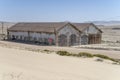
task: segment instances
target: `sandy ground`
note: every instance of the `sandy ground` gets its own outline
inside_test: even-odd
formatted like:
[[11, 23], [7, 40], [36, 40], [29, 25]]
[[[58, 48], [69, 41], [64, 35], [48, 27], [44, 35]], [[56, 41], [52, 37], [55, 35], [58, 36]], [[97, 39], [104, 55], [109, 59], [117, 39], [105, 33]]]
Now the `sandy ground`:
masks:
[[98, 62], [94, 61], [94, 59], [85, 58], [81, 58], [67, 57], [61, 56], [54, 54], [50, 54], [40, 53], [28, 51], [16, 49], [1, 47], [0, 45], [0, 80], [120, 80], [120, 65], [115, 65], [108, 63], [102, 62]]
[[113, 58], [120, 59], [120, 51], [108, 50], [102, 50], [88, 49], [79, 48], [69, 47], [64, 47], [50, 46], [45, 46], [35, 45], [20, 43], [5, 41], [0, 41], [0, 46], [12, 48], [23, 49], [30, 49], [37, 50], [35, 49], [43, 50], [47, 49], [48, 50], [57, 51], [62, 50], [74, 53], [85, 52], [96, 54], [101, 54], [106, 55]]
[[[103, 31], [102, 36], [102, 40], [106, 42], [104, 43], [108, 43], [108, 44], [112, 42], [116, 42], [119, 41], [120, 43], [120, 29], [112, 29], [115, 28], [120, 28], [120, 25], [105, 25], [107, 26], [103, 25], [105, 26], [97, 26]], [[120, 47], [120, 44], [119, 45]]]
[[120, 26], [115, 27], [117, 26], [115, 26], [106, 28], [108, 26], [105, 26], [105, 27], [101, 29], [103, 31], [102, 36], [102, 40], [105, 41], [115, 42], [120, 41], [120, 30], [118, 29], [114, 30], [111, 28], [120, 28]]

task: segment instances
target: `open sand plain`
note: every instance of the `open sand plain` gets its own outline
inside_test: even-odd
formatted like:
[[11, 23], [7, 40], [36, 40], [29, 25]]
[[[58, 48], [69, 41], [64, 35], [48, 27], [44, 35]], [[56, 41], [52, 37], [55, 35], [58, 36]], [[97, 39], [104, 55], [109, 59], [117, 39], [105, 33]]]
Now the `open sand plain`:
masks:
[[[11, 47], [7, 45], [10, 44], [10, 42], [4, 42], [4, 46], [2, 45], [0, 45], [0, 80], [120, 80], [120, 65], [113, 65], [111, 61], [107, 61], [99, 62], [95, 61], [95, 58], [80, 58], [72, 57], [60, 56], [53, 53], [54, 54], [49, 54], [38, 52], [29, 51], [20, 49], [18, 47], [16, 48], [14, 47], [15, 45], [20, 43], [12, 43], [12, 45]], [[67, 48], [65, 49], [70, 50], [71, 49], [76, 51], [78, 49], [72, 48]], [[27, 44], [24, 44], [24, 48], [26, 46], [27, 48]], [[34, 45], [30, 45], [33, 46], [35, 49], [35, 46]], [[6, 48], [5, 43], [8, 43], [6, 44], [7, 46]], [[86, 51], [83, 48], [84, 52]], [[21, 45], [23, 46], [22, 43]], [[55, 50], [57, 49], [56, 47]], [[28, 46], [30, 46], [29, 44]], [[66, 48], [62, 48], [64, 49]], [[118, 54], [117, 52], [116, 54]]]

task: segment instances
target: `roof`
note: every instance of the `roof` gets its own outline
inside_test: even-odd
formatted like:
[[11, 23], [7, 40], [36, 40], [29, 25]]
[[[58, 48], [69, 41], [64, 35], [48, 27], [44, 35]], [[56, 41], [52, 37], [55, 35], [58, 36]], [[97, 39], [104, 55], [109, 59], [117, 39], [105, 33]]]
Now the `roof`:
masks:
[[24, 22], [22, 23], [18, 23], [8, 29], [8, 31], [24, 31], [39, 32], [43, 32], [54, 33], [55, 31], [56, 29], [56, 31], [61, 28], [68, 24], [70, 24], [77, 28], [80, 32], [81, 31], [86, 28], [90, 26], [92, 24], [90, 23], [76, 23], [62, 22]]
[[87, 27], [92, 26], [93, 26], [101, 32], [102, 32], [99, 28], [92, 23], [72, 23], [73, 25], [81, 31], [85, 30]]
[[26, 23], [22, 22], [24, 23], [18, 23], [7, 30], [12, 31], [27, 31], [40, 32], [54, 32], [55, 29], [58, 29], [64, 26], [66, 23], [60, 22], [61, 23], [55, 22], [43, 22], [35, 23], [31, 22], [33, 23], [28, 22], [30, 23]]

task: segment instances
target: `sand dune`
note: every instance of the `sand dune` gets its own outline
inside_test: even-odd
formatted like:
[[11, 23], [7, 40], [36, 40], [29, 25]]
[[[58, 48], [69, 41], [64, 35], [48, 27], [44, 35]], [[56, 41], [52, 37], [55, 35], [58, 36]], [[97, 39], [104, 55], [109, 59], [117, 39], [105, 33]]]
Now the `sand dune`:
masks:
[[82, 58], [66, 57], [57, 55], [53, 53], [54, 54], [49, 54], [33, 52], [29, 51], [14, 49], [0, 47], [0, 80], [120, 80], [120, 75], [119, 77], [120, 71], [120, 67], [119, 65], [115, 65], [103, 62], [97, 62], [93, 59], [86, 58]]

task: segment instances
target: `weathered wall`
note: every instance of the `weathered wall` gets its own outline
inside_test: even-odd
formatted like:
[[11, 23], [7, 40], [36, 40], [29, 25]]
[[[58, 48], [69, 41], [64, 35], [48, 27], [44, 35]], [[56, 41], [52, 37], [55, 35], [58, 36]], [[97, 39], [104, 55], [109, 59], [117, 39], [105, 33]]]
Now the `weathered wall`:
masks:
[[90, 27], [86, 28], [83, 32], [88, 35], [89, 34], [96, 34], [101, 33], [97, 28], [91, 25]]
[[38, 41], [41, 39], [39, 38], [44, 39], [52, 38], [55, 42], [55, 35], [50, 33], [42, 33], [30, 32], [29, 35], [30, 37], [35, 38], [36, 38], [37, 42]]
[[26, 32], [11, 32], [10, 30], [8, 37], [9, 35], [10, 40], [14, 34], [14, 36], [18, 36], [18, 39], [20, 39], [20, 36], [25, 37], [29, 36], [28, 35], [28, 33]]
[[31, 41], [35, 41], [44, 42], [46, 40], [47, 42], [49, 38], [53, 39], [54, 43], [55, 43], [55, 34], [51, 33], [43, 33], [29, 32], [9, 32], [9, 36], [11, 39], [14, 34], [15, 38], [17, 35], [17, 39], [21, 40], [21, 36], [22, 38], [22, 40], [26, 40], [25, 38], [28, 38], [26, 39]]
[[[95, 27], [91, 25], [92, 26], [90, 26], [84, 30], [83, 31], [82, 35], [81, 33], [81, 37], [80, 41], [81, 39], [81, 44], [92, 44], [96, 43], [94, 44], [102, 42], [101, 41], [101, 37], [102, 33]], [[99, 39], [97, 35], [99, 34], [99, 36], [100, 34]], [[85, 37], [84, 38], [84, 36], [85, 36]], [[91, 39], [91, 37], [92, 37], [92, 38]]]
[[[67, 41], [67, 46], [70, 46], [71, 42], [70, 44], [70, 36], [72, 35], [76, 35], [76, 42], [73, 44], [71, 45], [78, 45], [79, 43], [80, 36], [80, 32], [73, 27], [73, 26], [69, 24], [70, 25], [67, 25], [61, 29], [60, 29], [58, 33], [58, 37], [61, 35], [66, 35], [67, 39], [66, 43]], [[58, 40], [58, 42], [59, 42], [59, 41]], [[62, 41], [61, 42], [62, 44]], [[63, 43], [64, 43], [64, 42], [63, 41]]]

